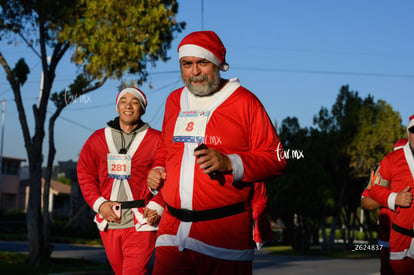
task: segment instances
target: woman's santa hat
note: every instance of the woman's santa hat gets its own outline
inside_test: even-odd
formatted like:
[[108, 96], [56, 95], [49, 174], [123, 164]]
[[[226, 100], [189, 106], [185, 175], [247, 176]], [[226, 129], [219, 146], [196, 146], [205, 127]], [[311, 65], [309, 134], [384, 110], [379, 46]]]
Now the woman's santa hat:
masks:
[[133, 87], [129, 87], [124, 89], [119, 92], [116, 98], [116, 106], [118, 106], [118, 104], [121, 98], [127, 93], [129, 93], [135, 96], [139, 101], [141, 105], [144, 114], [146, 109], [147, 104], [147, 100], [145, 95], [142, 91], [138, 89]]
[[225, 60], [226, 50], [222, 42], [216, 33], [212, 31], [198, 31], [189, 34], [182, 40], [178, 47], [179, 59], [186, 56], [192, 56], [196, 57], [203, 58], [213, 63], [218, 66], [221, 71], [227, 71], [229, 67]]

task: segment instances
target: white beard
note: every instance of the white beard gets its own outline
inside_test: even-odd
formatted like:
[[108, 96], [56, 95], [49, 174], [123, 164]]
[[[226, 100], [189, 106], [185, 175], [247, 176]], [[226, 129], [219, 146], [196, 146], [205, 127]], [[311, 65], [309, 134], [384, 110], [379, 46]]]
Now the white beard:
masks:
[[[186, 82], [184, 81], [185, 85], [189, 90], [191, 93], [197, 96], [207, 96], [212, 94], [217, 91], [218, 88], [220, 84], [220, 76], [218, 68], [217, 68], [216, 72], [213, 78], [210, 81], [206, 76], [190, 77], [188, 81]], [[206, 81], [206, 83], [207, 84], [194, 86], [191, 82], [195, 82], [193, 81]]]

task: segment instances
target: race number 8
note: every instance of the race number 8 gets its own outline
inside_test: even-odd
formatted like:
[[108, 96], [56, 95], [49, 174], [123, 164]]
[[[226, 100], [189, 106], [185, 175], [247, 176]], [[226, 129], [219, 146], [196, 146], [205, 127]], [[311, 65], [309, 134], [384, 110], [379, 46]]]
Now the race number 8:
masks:
[[194, 130], [194, 122], [190, 122], [187, 124], [186, 131], [190, 132]]

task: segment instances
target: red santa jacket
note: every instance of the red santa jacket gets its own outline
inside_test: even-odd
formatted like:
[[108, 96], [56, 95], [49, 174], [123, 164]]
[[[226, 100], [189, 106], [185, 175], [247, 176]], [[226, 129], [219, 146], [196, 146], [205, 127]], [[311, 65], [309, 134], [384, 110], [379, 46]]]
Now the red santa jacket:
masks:
[[[394, 202], [397, 193], [403, 190], [408, 186], [410, 186], [412, 192], [414, 188], [414, 159], [408, 143], [401, 149], [399, 149], [388, 154], [380, 163], [379, 169], [374, 184], [369, 192], [370, 196], [375, 200], [383, 205], [394, 209]], [[402, 259], [407, 256], [409, 249], [414, 251], [414, 247], [410, 247], [412, 238], [403, 234], [399, 233], [393, 229], [390, 235], [390, 259]], [[413, 230], [414, 220], [414, 205], [410, 205], [412, 206], [407, 208], [396, 207], [392, 214], [391, 219], [392, 223], [398, 226], [409, 230]]]
[[[389, 248], [389, 242], [391, 223], [391, 218], [392, 212], [389, 208], [380, 206], [380, 209], [378, 219], [378, 226], [379, 224], [378, 233], [378, 244], [386, 247]], [[366, 188], [361, 194], [361, 198], [368, 197], [370, 197], [368, 188], [367, 190]]]
[[193, 152], [198, 144], [182, 142], [173, 142], [174, 130], [180, 111], [189, 111], [189, 91], [185, 88], [176, 89], [167, 99], [162, 134], [167, 151], [166, 167], [167, 177], [162, 190], [166, 204], [176, 209], [185, 209], [195, 211], [215, 209], [239, 203], [244, 203], [245, 211], [238, 214], [217, 219], [197, 222], [188, 222], [180, 220], [171, 215], [170, 211], [165, 211], [161, 220], [156, 246], [176, 246], [181, 250], [190, 249], [206, 255], [222, 259], [246, 261], [253, 258], [252, 214], [251, 203], [253, 182], [262, 181], [282, 173], [286, 164], [285, 160], [278, 157], [277, 150], [279, 143], [279, 139], [271, 122], [261, 102], [250, 91], [240, 86], [238, 79], [232, 79], [220, 92], [219, 96], [213, 100], [208, 108], [209, 115], [205, 130], [204, 143], [209, 147], [228, 155], [233, 161], [233, 174], [225, 174], [223, 183], [213, 180], [198, 167]]
[[[115, 180], [109, 177], [108, 172], [107, 153], [117, 153], [112, 139], [110, 126], [96, 131], [91, 135], [82, 148], [77, 167], [78, 179], [80, 187], [86, 202], [97, 213], [101, 204], [106, 201], [116, 199], [119, 188], [120, 180]], [[162, 142], [160, 132], [154, 129], [150, 128], [145, 123], [139, 130], [128, 152], [131, 157], [131, 177], [127, 180], [126, 192], [130, 200], [145, 200], [147, 205], [150, 201], [157, 204], [155, 208], [164, 206], [164, 202], [161, 196], [153, 197], [147, 186], [147, 180], [148, 171], [152, 169], [154, 163], [155, 155]], [[146, 221], [142, 216], [140, 209], [132, 208], [134, 215], [135, 228], [140, 231], [147, 231], [156, 230], [158, 227], [149, 226]], [[107, 223], [97, 214], [95, 220], [100, 230], [105, 230]]]

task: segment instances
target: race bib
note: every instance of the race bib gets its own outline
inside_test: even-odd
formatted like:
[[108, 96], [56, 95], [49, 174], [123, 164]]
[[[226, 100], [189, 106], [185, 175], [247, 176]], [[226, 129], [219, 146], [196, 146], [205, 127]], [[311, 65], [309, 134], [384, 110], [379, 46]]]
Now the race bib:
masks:
[[110, 178], [119, 179], [130, 179], [131, 173], [131, 159], [129, 155], [125, 154], [107, 154], [108, 174]]
[[204, 139], [209, 112], [203, 111], [181, 111], [176, 121], [173, 138], [173, 142], [201, 143], [204, 142]]

